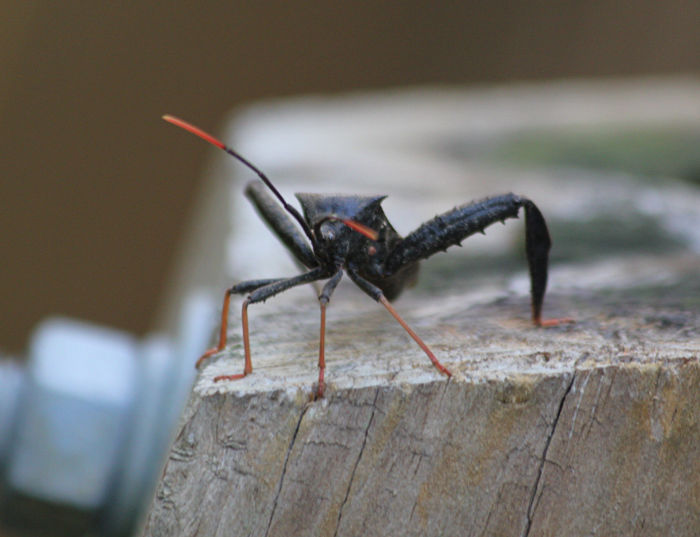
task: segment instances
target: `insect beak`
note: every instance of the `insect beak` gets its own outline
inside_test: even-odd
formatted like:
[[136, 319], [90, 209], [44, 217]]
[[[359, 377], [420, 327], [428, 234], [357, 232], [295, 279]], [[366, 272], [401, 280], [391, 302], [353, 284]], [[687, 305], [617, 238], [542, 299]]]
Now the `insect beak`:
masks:
[[353, 220], [347, 219], [338, 219], [342, 222], [347, 226], [370, 239], [376, 241], [378, 237], [378, 233], [374, 230], [362, 224]]
[[[325, 217], [314, 226], [314, 232], [316, 236], [321, 236], [321, 227], [324, 222], [340, 222], [355, 231], [372, 240], [378, 240], [378, 233], [374, 230], [354, 220], [333, 215]], [[333, 232], [329, 232], [329, 235], [325, 238], [332, 240], [334, 236]]]

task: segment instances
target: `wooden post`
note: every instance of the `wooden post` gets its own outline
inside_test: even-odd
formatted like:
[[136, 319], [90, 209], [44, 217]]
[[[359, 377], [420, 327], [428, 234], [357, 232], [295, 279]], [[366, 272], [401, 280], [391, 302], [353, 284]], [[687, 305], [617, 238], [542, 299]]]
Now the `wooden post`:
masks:
[[[413, 535], [585, 535], [594, 530], [606, 535], [691, 535], [700, 525], [697, 490], [700, 478], [700, 376], [697, 313], [675, 314], [673, 328], [664, 325], [665, 312], [640, 305], [637, 316], [618, 317], [619, 308], [598, 300], [553, 295], [548, 312], [576, 316], [579, 323], [551, 329], [537, 329], [527, 322], [527, 297], [519, 297], [479, 306], [466, 294], [409, 297], [396, 303], [455, 375], [449, 381], [439, 374], [416, 346], [379, 306], [350, 291], [335, 298], [329, 312], [327, 397], [310, 403], [309, 393], [316, 376], [317, 307], [313, 296], [298, 306], [251, 308], [254, 374], [237, 382], [212, 383], [212, 376], [242, 368], [239, 327], [232, 329], [231, 346], [201, 374], [173, 445], [144, 531], [146, 536], [235, 535], [278, 536]], [[694, 337], [677, 338], [684, 329]]]

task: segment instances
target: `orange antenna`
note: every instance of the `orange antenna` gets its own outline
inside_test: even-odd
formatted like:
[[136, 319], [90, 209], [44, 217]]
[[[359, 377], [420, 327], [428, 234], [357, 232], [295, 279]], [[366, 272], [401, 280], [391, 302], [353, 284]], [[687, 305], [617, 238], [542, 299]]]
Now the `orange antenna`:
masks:
[[257, 174], [260, 178], [279, 200], [283, 206], [298, 222], [308, 237], [313, 243], [313, 236], [308, 226], [299, 212], [293, 206], [289, 205], [280, 193], [265, 174], [253, 164], [231, 148], [212, 135], [193, 125], [177, 117], [170, 115], [163, 115], [162, 119], [187, 131], [199, 137], [224, 151], [238, 160]]

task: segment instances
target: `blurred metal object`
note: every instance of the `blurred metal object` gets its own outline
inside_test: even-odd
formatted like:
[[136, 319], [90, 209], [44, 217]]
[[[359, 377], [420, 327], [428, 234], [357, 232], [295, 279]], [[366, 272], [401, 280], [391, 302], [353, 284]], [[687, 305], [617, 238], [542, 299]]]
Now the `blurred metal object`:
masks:
[[91, 530], [107, 535], [122, 536], [131, 534], [150, 497], [174, 429], [196, 373], [192, 359], [209, 339], [215, 309], [212, 300], [194, 292], [185, 302], [177, 341], [157, 334], [140, 341], [123, 332], [65, 318], [51, 318], [40, 324], [32, 337], [26, 369], [12, 362], [0, 363], [0, 462], [4, 468], [2, 482], [2, 513], [6, 523], [16, 528], [41, 531], [43, 535], [61, 535]]
[[24, 370], [18, 363], [8, 360], [4, 361], [0, 361], [0, 468], [4, 467], [12, 437], [10, 433], [12, 431], [19, 404], [20, 394], [24, 384], [26, 375]]
[[8, 485], [14, 490], [47, 501], [57, 501], [85, 510], [95, 509], [103, 503], [128, 436], [128, 423], [135, 399], [137, 376], [137, 346], [135, 341], [123, 333], [65, 319], [49, 319], [39, 326], [32, 340], [26, 387], [19, 410], [19, 417], [8, 469]]

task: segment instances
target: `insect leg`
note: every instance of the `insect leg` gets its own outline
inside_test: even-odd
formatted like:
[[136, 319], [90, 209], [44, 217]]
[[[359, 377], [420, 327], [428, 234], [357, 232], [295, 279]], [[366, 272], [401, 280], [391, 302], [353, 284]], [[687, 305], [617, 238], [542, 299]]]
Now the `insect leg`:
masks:
[[570, 318], [542, 319], [542, 307], [547, 283], [548, 261], [549, 251], [551, 247], [551, 241], [544, 217], [534, 203], [526, 199], [522, 199], [525, 215], [526, 241], [526, 254], [530, 274], [531, 286], [531, 301], [532, 319], [535, 325], [543, 327], [575, 322]]
[[297, 225], [269, 193], [265, 185], [257, 181], [253, 181], [246, 186], [245, 193], [267, 225], [299, 262], [309, 269], [319, 265], [305, 236], [300, 232]]
[[318, 386], [316, 394], [316, 398], [322, 398], [325, 388], [324, 378], [325, 372], [325, 335], [326, 313], [326, 308], [331, 296], [342, 276], [342, 270], [339, 270], [324, 286], [319, 296], [320, 312], [320, 329], [319, 352], [319, 362], [318, 360], [319, 373]]
[[536, 325], [543, 326], [571, 321], [570, 319], [542, 320], [541, 315], [542, 306], [547, 283], [548, 259], [551, 241], [544, 217], [534, 203], [528, 199], [509, 193], [460, 206], [437, 216], [422, 225], [404, 238], [390, 254], [384, 266], [388, 277], [392, 275], [408, 264], [428, 257], [451, 246], [460, 244], [467, 237], [478, 232], [483, 233], [485, 228], [494, 223], [509, 218], [517, 218], [520, 207], [524, 208], [526, 233], [526, 252], [531, 283], [532, 320]]
[[453, 375], [446, 367], [441, 364], [427, 345], [408, 325], [400, 316], [386, 298], [381, 290], [376, 286], [359, 275], [355, 272], [348, 269], [348, 274], [357, 285], [371, 297], [382, 304], [426, 354], [433, 364], [439, 371], [448, 376], [448, 377]]
[[[406, 264], [427, 258], [454, 245], [458, 245], [466, 238], [476, 233], [483, 233], [485, 228], [498, 221], [503, 221], [507, 218], [516, 218], [524, 200], [520, 197], [513, 194], [506, 194], [459, 206], [451, 210], [439, 215], [424, 223], [404, 238], [389, 255], [385, 265], [387, 272], [393, 274]], [[544, 233], [548, 242], [549, 238], [544, 226]], [[549, 242], [543, 250], [548, 251]]]
[[[291, 278], [283, 279], [259, 280], [252, 282], [245, 282], [233, 288], [243, 287], [247, 284], [251, 284], [252, 291], [243, 303], [241, 313], [245, 362], [243, 374], [223, 375], [215, 377], [213, 381], [240, 379], [252, 372], [252, 365], [249, 338], [248, 320], [247, 309], [249, 304], [261, 302], [273, 296], [293, 287], [328, 277], [328, 273], [322, 268], [318, 267], [308, 272]], [[226, 330], [222, 327], [220, 335], [219, 347], [209, 355], [222, 349], [226, 341]], [[231, 293], [227, 293], [224, 306], [227, 315], [228, 305], [228, 299]], [[253, 283], [262, 283], [256, 287]], [[261, 284], [267, 280], [268, 284]], [[238, 290], [237, 292], [246, 292]]]
[[242, 294], [284, 279], [279, 278], [277, 279], [269, 279], [251, 280], [239, 283], [233, 286], [226, 291], [222, 308], [221, 319], [218, 342], [216, 346], [209, 349], [202, 354], [194, 366], [198, 369], [205, 360], [211, 356], [219, 352], [224, 348], [226, 341], [230, 298], [232, 294]]

